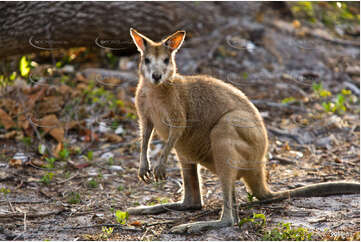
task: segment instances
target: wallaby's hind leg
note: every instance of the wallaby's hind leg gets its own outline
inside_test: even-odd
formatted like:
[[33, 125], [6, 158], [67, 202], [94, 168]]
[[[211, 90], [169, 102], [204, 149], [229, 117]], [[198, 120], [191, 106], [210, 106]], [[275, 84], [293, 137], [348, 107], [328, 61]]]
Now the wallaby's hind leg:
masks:
[[265, 173], [264, 164], [262, 164], [262, 165], [251, 170], [246, 173], [244, 173], [242, 177], [245, 184], [248, 192], [254, 196], [259, 200], [262, 200], [272, 198], [273, 194], [269, 189], [266, 181], [266, 177]]
[[188, 210], [197, 210], [202, 208], [200, 189], [198, 176], [197, 165], [195, 164], [181, 164], [182, 168], [183, 186], [184, 191], [183, 198], [182, 202], [171, 203], [161, 204], [153, 206], [142, 206], [134, 208], [130, 208], [127, 210], [129, 214], [136, 214], [140, 215], [151, 214], [157, 214], [166, 212], [170, 210], [175, 210], [179, 211]]
[[236, 196], [235, 189], [235, 185], [233, 185], [232, 192], [232, 197], [233, 207], [232, 209], [233, 219], [236, 224], [238, 224], [239, 220], [238, 211], [238, 206]]
[[229, 183], [231, 182], [224, 179], [220, 182], [222, 183], [223, 199], [224, 197], [222, 214], [220, 220], [210, 221], [205, 221], [185, 224], [179, 225], [171, 228], [170, 233], [183, 233], [187, 232], [192, 233], [196, 233], [202, 231], [202, 230], [218, 228], [232, 226], [235, 222], [233, 214], [234, 208], [233, 199], [232, 184]]
[[242, 144], [239, 140], [238, 134], [235, 128], [224, 120], [221, 119], [216, 126], [212, 129], [211, 136], [212, 158], [209, 162], [213, 162], [214, 164], [216, 174], [217, 174], [222, 186], [223, 200], [223, 205], [222, 214], [219, 220], [211, 221], [205, 221], [180, 225], [172, 228], [171, 232], [175, 233], [194, 232], [199, 232], [203, 230], [210, 229], [232, 226], [236, 222], [238, 217], [237, 212], [237, 204], [234, 204], [235, 198], [234, 184], [239, 172], [238, 169], [235, 169], [233, 161], [244, 160], [239, 154], [238, 150]]

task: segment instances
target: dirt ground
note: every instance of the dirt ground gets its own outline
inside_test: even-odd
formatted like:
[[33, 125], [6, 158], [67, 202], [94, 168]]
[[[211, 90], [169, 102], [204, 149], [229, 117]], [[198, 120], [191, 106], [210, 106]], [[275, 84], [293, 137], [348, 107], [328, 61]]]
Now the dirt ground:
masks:
[[[255, 214], [263, 214], [266, 220], [265, 224], [249, 221], [242, 225], [194, 234], [168, 234], [172, 226], [194, 221], [214, 220], [219, 217], [222, 201], [221, 188], [216, 176], [200, 166], [204, 207], [200, 211], [186, 212], [170, 211], [164, 214], [145, 216], [129, 216], [124, 224], [117, 222], [115, 214], [117, 210], [124, 211], [129, 207], [179, 201], [182, 195], [182, 181], [174, 153], [170, 157], [167, 172], [168, 180], [146, 185], [137, 179], [139, 151], [138, 130], [136, 117], [127, 114], [134, 112], [133, 100], [136, 77], [138, 55], [120, 57], [115, 71], [128, 74], [129, 80], [125, 81], [118, 78], [96, 78], [99, 71], [91, 68], [105, 68], [101, 63], [74, 64], [74, 70], [69, 70], [75, 87], [69, 99], [64, 96], [62, 108], [53, 112], [60, 116], [64, 114], [65, 106], [70, 103], [72, 112], [90, 114], [86, 119], [76, 118], [78, 127], [66, 129], [64, 139], [68, 145], [71, 154], [54, 162], [54, 167], [44, 166], [48, 162], [39, 152], [40, 142], [34, 138], [30, 143], [23, 139], [7, 138], [8, 130], [0, 128], [0, 188], [4, 188], [0, 194], [0, 240], [262, 240], [267, 232], [286, 223], [291, 223], [293, 228], [302, 227], [312, 234], [311, 240], [359, 240], [360, 222], [360, 194], [352, 195], [290, 199], [285, 201], [259, 205], [246, 205], [249, 201], [243, 182], [238, 181], [236, 187], [240, 219], [250, 218]], [[358, 182], [360, 178], [360, 106], [359, 102], [360, 54], [359, 39], [348, 37], [341, 38], [328, 31], [328, 36], [318, 35], [316, 29], [304, 25], [302, 31], [297, 28], [297, 23], [284, 21], [273, 16], [265, 15], [262, 23], [248, 18], [229, 17], [222, 28], [213, 29], [208, 35], [196, 33], [185, 41], [183, 48], [177, 54], [178, 71], [183, 74], [203, 73], [215, 76], [240, 88], [258, 107], [264, 119], [269, 135], [269, 160], [267, 164], [268, 181], [272, 190], [277, 191], [320, 182], [345, 180]], [[115, 129], [108, 128], [116, 118], [106, 112], [93, 112], [97, 106], [83, 102], [71, 103], [89, 83], [95, 79], [95, 87], [101, 87], [125, 102], [125, 110]], [[324, 102], [336, 102], [337, 96], [344, 89], [346, 111], [325, 112]], [[163, 143], [156, 136], [152, 143], [151, 160], [156, 160]], [[5, 92], [2, 97], [18, 101], [17, 90], [24, 90], [16, 87]], [[56, 135], [49, 133], [44, 139], [49, 147], [57, 147]], [[61, 95], [63, 86], [54, 82], [52, 91]], [[313, 84], [321, 82], [323, 86], [319, 89]], [[115, 228], [112, 232], [107, 233], [104, 228]], [[326, 90], [332, 94], [321, 97]], [[301, 31], [314, 34], [302, 35]]]

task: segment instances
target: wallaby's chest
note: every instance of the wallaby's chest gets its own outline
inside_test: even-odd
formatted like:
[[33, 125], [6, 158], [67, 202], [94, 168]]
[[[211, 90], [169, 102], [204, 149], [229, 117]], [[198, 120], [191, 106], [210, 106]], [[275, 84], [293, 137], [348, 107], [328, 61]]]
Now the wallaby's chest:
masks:
[[166, 98], [160, 97], [150, 94], [143, 96], [144, 100], [142, 101], [143, 105], [140, 107], [140, 111], [150, 119], [154, 126], [154, 128], [159, 136], [164, 140], [168, 139], [169, 130], [173, 122], [171, 120], [172, 113], [177, 112], [176, 108], [174, 105], [172, 98]]

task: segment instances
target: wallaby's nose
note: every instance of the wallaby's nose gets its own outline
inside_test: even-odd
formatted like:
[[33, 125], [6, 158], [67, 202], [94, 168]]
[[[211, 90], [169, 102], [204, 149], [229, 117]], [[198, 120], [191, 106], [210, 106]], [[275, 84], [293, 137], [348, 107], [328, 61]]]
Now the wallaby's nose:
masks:
[[161, 74], [155, 73], [154, 74], [153, 72], [152, 77], [156, 83], [157, 82], [161, 79], [161, 76], [162, 78]]

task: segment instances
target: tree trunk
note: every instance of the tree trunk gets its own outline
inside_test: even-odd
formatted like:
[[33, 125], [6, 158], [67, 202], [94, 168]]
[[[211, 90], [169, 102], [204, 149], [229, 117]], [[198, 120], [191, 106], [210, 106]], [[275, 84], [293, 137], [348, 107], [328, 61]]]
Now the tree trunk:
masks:
[[220, 11], [219, 4], [210, 2], [206, 3], [196, 2], [0, 2], [0, 10], [1, 14], [0, 23], [0, 59], [7, 56], [37, 52], [43, 50], [52, 50], [56, 49], [83, 46], [92, 46], [106, 47], [117, 50], [128, 50], [134, 47], [129, 35], [129, 28], [133, 27], [151, 38], [157, 40], [179, 29], [189, 30], [195, 32], [199, 32], [216, 23], [215, 18]]

